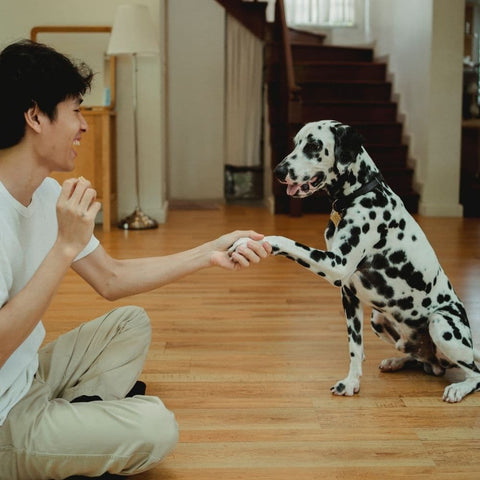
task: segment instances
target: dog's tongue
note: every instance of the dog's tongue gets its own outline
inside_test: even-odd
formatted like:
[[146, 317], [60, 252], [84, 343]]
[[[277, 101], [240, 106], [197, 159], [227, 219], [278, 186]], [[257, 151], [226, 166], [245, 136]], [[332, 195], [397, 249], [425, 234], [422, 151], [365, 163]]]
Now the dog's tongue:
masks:
[[291, 196], [295, 195], [300, 189], [300, 185], [296, 184], [292, 185], [287, 185], [287, 194]]

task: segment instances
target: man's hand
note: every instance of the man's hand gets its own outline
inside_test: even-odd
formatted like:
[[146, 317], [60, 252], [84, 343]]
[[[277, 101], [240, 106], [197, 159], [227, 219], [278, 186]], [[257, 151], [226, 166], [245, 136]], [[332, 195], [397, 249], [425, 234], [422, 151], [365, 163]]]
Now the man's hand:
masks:
[[[260, 260], [269, 256], [271, 252], [271, 245], [267, 242], [260, 242], [265, 236], [254, 231], [237, 231], [221, 236], [210, 244], [213, 250], [210, 260], [211, 265], [218, 266], [227, 269], [235, 270], [243, 267], [247, 267], [252, 263], [258, 263]], [[243, 237], [249, 237], [252, 241], [245, 244], [236, 249], [233, 253], [229, 254], [228, 250], [236, 240]]]
[[61, 192], [56, 206], [58, 226], [58, 234], [57, 241], [60, 241], [69, 251], [74, 257], [86, 246], [92, 235], [95, 223], [95, 218], [102, 205], [96, 201], [96, 192], [91, 186], [90, 182], [82, 177], [67, 180], [63, 183]]

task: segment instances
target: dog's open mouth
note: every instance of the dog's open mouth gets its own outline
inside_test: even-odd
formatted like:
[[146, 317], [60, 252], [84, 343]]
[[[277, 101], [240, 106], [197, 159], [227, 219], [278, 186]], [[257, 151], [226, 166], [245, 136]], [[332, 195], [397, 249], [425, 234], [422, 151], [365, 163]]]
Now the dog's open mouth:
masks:
[[316, 191], [318, 186], [321, 182], [320, 178], [316, 176], [312, 178], [312, 179], [305, 183], [300, 184], [298, 183], [292, 183], [294, 184], [287, 183], [287, 195], [294, 197], [306, 197], [312, 194]]

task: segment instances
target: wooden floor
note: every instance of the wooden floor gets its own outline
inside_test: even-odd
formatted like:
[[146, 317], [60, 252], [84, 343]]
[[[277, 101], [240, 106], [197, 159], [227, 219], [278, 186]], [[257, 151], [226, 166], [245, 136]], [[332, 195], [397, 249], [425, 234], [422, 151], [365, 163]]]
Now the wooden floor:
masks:
[[[366, 356], [360, 394], [350, 398], [332, 396], [328, 388], [347, 374], [348, 358], [345, 321], [337, 289], [286, 259], [272, 257], [257, 266], [236, 273], [215, 269], [205, 270], [159, 290], [110, 304], [99, 297], [74, 274], [69, 274], [46, 317], [47, 340], [118, 305], [137, 304], [147, 308], [154, 326], [153, 343], [143, 376], [148, 385], [148, 393], [158, 395], [176, 415], [180, 428], [180, 441], [174, 452], [154, 470], [134, 477], [138, 480], [331, 480], [409, 479], [472, 480], [480, 478], [480, 393], [471, 395], [458, 404], [447, 404], [440, 400], [448, 379], [427, 376], [419, 372], [380, 373], [377, 366], [383, 358], [396, 355], [393, 349], [376, 338], [368, 327], [365, 332]], [[115, 231], [97, 234], [113, 256], [124, 257], [166, 254], [191, 247], [236, 228], [253, 228], [265, 234], [281, 234], [324, 249], [323, 232], [328, 218], [324, 215], [306, 215], [300, 218], [272, 216], [262, 208], [231, 206], [208, 210], [176, 210], [169, 213], [168, 222], [157, 230], [138, 232]], [[480, 219], [419, 218], [458, 294], [464, 299], [474, 332], [475, 344], [480, 345]]]

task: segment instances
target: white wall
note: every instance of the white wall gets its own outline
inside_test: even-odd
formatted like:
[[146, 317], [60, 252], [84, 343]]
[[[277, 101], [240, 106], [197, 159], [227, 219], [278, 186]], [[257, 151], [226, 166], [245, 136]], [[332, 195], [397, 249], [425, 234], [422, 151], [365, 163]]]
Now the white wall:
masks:
[[400, 99], [399, 112], [406, 114], [405, 129], [410, 137], [410, 156], [416, 161], [415, 168], [416, 180], [422, 186], [421, 193], [420, 213], [433, 216], [462, 216], [462, 210], [459, 199], [460, 148], [461, 142], [461, 109], [464, 0], [371, 0], [371, 29], [377, 56], [387, 56], [389, 70], [393, 75], [393, 86]]
[[169, 200], [198, 200], [223, 199], [224, 113], [224, 89], [225, 11], [215, 0], [168, 0], [168, 41], [169, 141], [169, 162], [168, 166]]
[[[139, 128], [139, 152], [141, 167], [140, 183], [142, 208], [150, 215], [162, 222], [165, 217], [165, 201], [166, 195], [164, 182], [165, 144], [165, 118], [163, 92], [164, 85], [163, 80], [164, 55], [157, 57], [139, 57], [138, 96]], [[118, 0], [84, 0], [80, 2], [68, 0], [0, 0], [0, 48], [21, 38], [29, 38], [31, 27], [41, 25], [112, 25]], [[134, 191], [133, 132], [133, 120], [131, 106], [131, 79], [130, 64], [127, 59], [119, 58], [117, 74], [117, 151], [119, 217], [131, 213], [136, 203]], [[161, 45], [163, 45], [163, 25], [159, 20], [164, 17], [164, 0], [142, 0], [138, 2], [147, 5], [151, 13], [151, 18], [158, 32]], [[135, 3], [135, 0], [122, 0], [122, 3]]]

